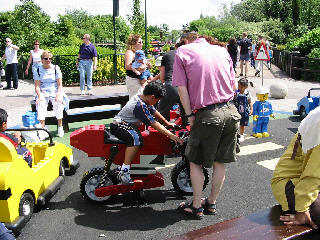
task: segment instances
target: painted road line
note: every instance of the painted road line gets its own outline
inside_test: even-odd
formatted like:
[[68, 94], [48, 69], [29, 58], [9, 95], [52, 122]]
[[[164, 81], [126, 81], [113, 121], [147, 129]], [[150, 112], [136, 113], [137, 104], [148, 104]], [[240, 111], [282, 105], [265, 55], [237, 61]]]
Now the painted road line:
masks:
[[275, 158], [275, 159], [260, 161], [261, 162], [257, 162], [257, 164], [262, 166], [268, 169], [273, 171], [275, 168], [280, 158]]
[[161, 167], [157, 167], [154, 169], [158, 170], [166, 168], [169, 168], [174, 166], [177, 164], [169, 164]]
[[281, 145], [279, 145], [271, 142], [267, 142], [265, 143], [257, 144], [253, 145], [249, 145], [241, 147], [240, 148], [240, 153], [236, 154], [239, 156], [242, 156], [251, 154], [258, 153], [271, 150], [275, 150], [280, 149], [285, 147]]

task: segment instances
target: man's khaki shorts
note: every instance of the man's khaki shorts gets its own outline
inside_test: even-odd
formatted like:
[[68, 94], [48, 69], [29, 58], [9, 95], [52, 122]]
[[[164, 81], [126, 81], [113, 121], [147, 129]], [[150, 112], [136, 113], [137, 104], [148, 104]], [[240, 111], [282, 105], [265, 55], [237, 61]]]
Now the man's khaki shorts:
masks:
[[213, 162], [227, 163], [236, 161], [235, 155], [236, 143], [236, 136], [239, 126], [239, 121], [241, 117], [233, 103], [227, 102], [229, 103], [214, 105], [213, 110], [201, 109], [196, 113], [194, 125], [191, 129], [190, 137], [187, 145], [185, 153], [189, 161], [208, 168], [213, 166]]

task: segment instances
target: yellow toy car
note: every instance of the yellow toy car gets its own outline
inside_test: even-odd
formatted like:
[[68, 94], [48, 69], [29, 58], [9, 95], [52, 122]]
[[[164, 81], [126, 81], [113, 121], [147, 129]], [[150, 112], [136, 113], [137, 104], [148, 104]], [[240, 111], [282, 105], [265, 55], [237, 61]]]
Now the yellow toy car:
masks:
[[[50, 132], [48, 132], [50, 141], [46, 142], [32, 143], [22, 143], [29, 149], [32, 154], [32, 166], [31, 168], [21, 155], [18, 155], [14, 145], [7, 138], [0, 137], [0, 222], [3, 222], [7, 228], [12, 230], [17, 234], [31, 218], [35, 205], [42, 206], [47, 202], [60, 187], [64, 180], [64, 174], [73, 174], [79, 166], [79, 162], [73, 159], [73, 154], [72, 149], [61, 143], [53, 142]], [[15, 129], [15, 131], [23, 131], [26, 129]], [[36, 131], [41, 129], [32, 129]], [[12, 128], [10, 131], [14, 131]]]

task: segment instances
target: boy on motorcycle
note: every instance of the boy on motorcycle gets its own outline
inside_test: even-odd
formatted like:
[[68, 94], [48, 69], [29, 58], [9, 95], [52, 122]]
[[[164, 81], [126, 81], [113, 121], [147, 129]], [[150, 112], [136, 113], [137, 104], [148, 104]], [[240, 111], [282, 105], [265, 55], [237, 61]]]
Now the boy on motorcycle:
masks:
[[110, 125], [110, 129], [111, 133], [126, 143], [127, 147], [125, 153], [125, 157], [123, 165], [121, 167], [118, 177], [122, 184], [127, 185], [131, 185], [134, 183], [130, 176], [130, 165], [143, 143], [141, 134], [138, 128], [141, 123], [143, 123], [147, 126], [150, 126], [167, 136], [176, 143], [183, 144], [183, 141], [177, 136], [166, 129], [160, 122], [167, 126], [171, 126], [175, 125], [166, 120], [153, 106], [165, 95], [165, 88], [161, 83], [154, 81], [144, 87], [143, 94], [139, 95], [138, 94], [131, 98], [118, 114], [115, 116], [113, 121]]

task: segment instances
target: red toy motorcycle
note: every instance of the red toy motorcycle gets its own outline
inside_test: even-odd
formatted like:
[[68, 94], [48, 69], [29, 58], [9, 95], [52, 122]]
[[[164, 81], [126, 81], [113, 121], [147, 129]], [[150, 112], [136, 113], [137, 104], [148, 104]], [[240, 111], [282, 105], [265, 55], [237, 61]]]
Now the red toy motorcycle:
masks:
[[[144, 144], [141, 148], [132, 162], [130, 171], [134, 184], [131, 186], [119, 184], [117, 177], [118, 169], [111, 170], [111, 163], [122, 165], [124, 157], [126, 146], [123, 141], [110, 134], [104, 125], [89, 125], [73, 132], [70, 137], [70, 144], [74, 147], [87, 153], [89, 157], [103, 157], [106, 159], [104, 167], [95, 167], [84, 173], [80, 186], [81, 193], [85, 199], [95, 203], [99, 203], [107, 201], [111, 196], [126, 192], [135, 191], [140, 195], [137, 196], [143, 196], [143, 190], [164, 186], [164, 179], [162, 174], [155, 169], [156, 165], [149, 162], [157, 155], [172, 155], [170, 154], [180, 155], [182, 158], [174, 167], [171, 173], [171, 179], [173, 187], [179, 194], [186, 195], [192, 195], [192, 188], [191, 186], [189, 164], [184, 154], [187, 140], [189, 136], [189, 129], [176, 129], [170, 130], [185, 141], [183, 145], [174, 144], [169, 138], [150, 127], [146, 131], [144, 128], [141, 132]], [[208, 184], [209, 178], [208, 171], [204, 167], [203, 171], [205, 177], [203, 189]]]

